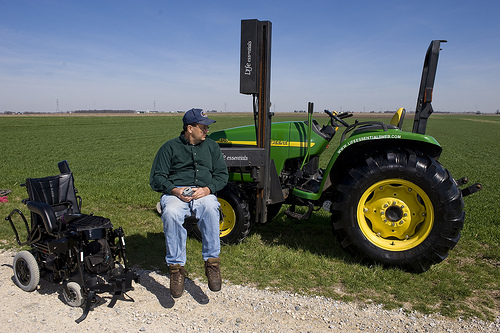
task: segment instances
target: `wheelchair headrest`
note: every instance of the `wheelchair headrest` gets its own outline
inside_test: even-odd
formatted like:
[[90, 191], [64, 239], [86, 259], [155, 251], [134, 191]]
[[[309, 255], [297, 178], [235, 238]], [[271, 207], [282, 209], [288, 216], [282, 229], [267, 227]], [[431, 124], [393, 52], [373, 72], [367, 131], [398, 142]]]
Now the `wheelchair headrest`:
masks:
[[68, 164], [67, 160], [64, 160], [58, 163], [58, 167], [59, 169], [62, 174], [66, 174], [71, 173], [71, 171]]

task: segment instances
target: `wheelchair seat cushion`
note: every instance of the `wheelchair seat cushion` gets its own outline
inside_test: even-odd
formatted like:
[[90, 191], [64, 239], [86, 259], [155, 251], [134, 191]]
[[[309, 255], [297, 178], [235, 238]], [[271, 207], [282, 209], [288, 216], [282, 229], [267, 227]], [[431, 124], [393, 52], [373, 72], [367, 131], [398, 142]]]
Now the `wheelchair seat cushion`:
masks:
[[99, 216], [82, 214], [78, 214], [79, 216], [78, 218], [69, 222], [68, 227], [72, 230], [77, 231], [81, 231], [94, 229], [101, 228], [109, 229], [113, 228], [111, 221], [107, 218]]
[[78, 214], [79, 216], [78, 218], [68, 223], [68, 229], [76, 232], [84, 234], [86, 239], [100, 239], [105, 237], [107, 229], [111, 229], [114, 227], [109, 219], [99, 216], [92, 215]]

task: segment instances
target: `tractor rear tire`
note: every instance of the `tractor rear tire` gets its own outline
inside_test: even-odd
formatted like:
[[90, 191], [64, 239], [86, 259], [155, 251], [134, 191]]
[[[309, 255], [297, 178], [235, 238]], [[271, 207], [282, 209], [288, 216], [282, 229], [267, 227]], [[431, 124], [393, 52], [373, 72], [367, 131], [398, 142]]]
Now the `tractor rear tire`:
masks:
[[[217, 193], [218, 200], [220, 204], [221, 219], [220, 222], [220, 236], [221, 244], [237, 244], [247, 237], [251, 229], [251, 223], [249, 206], [244, 197], [239, 195], [239, 191], [229, 185]], [[201, 240], [202, 236], [197, 224], [192, 228], [192, 233], [197, 239]]]
[[332, 212], [332, 226], [341, 246], [361, 262], [399, 267], [408, 271], [424, 272], [434, 264], [441, 262], [448, 256], [448, 252], [457, 244], [464, 222], [463, 199], [455, 181], [447, 170], [431, 157], [420, 152], [396, 149], [375, 153], [351, 168], [337, 187], [333, 197]]

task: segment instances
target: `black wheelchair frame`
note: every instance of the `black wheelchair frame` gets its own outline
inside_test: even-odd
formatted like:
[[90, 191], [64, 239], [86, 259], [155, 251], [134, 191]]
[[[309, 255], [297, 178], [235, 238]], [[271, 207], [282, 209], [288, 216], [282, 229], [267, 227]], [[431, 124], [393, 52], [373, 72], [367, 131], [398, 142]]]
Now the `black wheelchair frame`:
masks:
[[[110, 220], [100, 216], [81, 214], [82, 200], [74, 186], [73, 175], [66, 160], [58, 163], [60, 175], [41, 178], [27, 178], [26, 183], [20, 185], [26, 187], [29, 198], [22, 201], [30, 211], [31, 224], [20, 210], [14, 209], [5, 220], [9, 221], [19, 246], [31, 246], [30, 251], [23, 250], [17, 253], [13, 261], [14, 281], [22, 290], [30, 292], [36, 289], [39, 283], [40, 277], [54, 283], [62, 284], [64, 300], [71, 306], [84, 308], [83, 314], [75, 322], [80, 323], [87, 317], [91, 306], [98, 299], [97, 294], [106, 292], [114, 294], [107, 307], [113, 307], [120, 296], [133, 289], [132, 281], [139, 283], [139, 275], [128, 267], [125, 248], [125, 236], [122, 227], [114, 229]], [[19, 216], [24, 223], [27, 235], [26, 241], [21, 242], [17, 228], [12, 220], [14, 215]]]

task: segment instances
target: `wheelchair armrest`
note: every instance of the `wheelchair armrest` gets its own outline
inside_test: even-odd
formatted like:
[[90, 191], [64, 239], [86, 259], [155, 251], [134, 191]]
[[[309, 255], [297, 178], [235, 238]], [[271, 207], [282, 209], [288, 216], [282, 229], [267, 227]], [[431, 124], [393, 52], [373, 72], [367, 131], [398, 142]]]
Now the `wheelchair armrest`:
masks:
[[57, 231], [57, 219], [53, 208], [49, 205], [43, 202], [27, 201], [26, 204], [27, 208], [32, 212], [39, 215], [42, 219], [46, 230], [50, 233]]
[[64, 213], [62, 216], [62, 221], [65, 223], [69, 224], [85, 215], [81, 214], [74, 214]]

